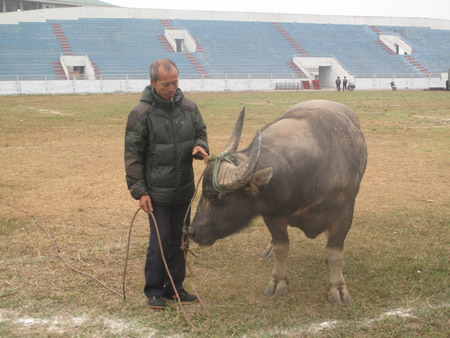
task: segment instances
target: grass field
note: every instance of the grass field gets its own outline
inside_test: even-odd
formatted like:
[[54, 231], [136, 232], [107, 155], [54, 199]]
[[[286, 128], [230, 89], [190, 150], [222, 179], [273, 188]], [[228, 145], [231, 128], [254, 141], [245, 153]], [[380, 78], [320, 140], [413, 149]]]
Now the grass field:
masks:
[[[294, 104], [305, 100], [323, 98], [347, 104], [357, 111], [368, 147], [369, 161], [358, 198], [352, 227], [346, 241], [344, 275], [354, 303], [342, 306], [330, 305], [326, 300], [328, 272], [324, 257], [325, 237], [308, 240], [300, 230], [290, 229], [291, 248], [288, 260], [291, 292], [283, 298], [265, 297], [263, 292], [272, 271], [273, 261], [259, 256], [271, 236], [259, 218], [245, 230], [206, 248], [193, 244], [192, 249], [200, 258], [190, 257], [193, 273], [184, 284], [189, 291], [193, 281], [212, 316], [211, 337], [448, 337], [450, 333], [449, 255], [450, 239], [450, 94], [446, 92], [412, 91], [342, 92], [306, 92], [186, 93], [199, 105], [208, 128], [210, 146], [213, 153], [222, 152], [240, 110], [244, 104], [248, 110], [240, 148], [248, 145], [257, 130]], [[34, 214], [56, 242], [61, 255], [78, 269], [94, 275], [118, 292], [122, 292], [122, 278], [129, 225], [138, 205], [129, 195], [124, 179], [123, 158], [123, 138], [128, 113], [139, 99], [139, 94], [117, 95], [0, 97], [0, 199]], [[127, 277], [127, 301], [123, 300], [90, 279], [67, 268], [58, 257], [52, 244], [30, 215], [0, 202], [0, 337], [36, 336], [120, 337], [201, 337], [205, 334], [194, 332], [186, 322], [175, 302], [161, 313], [149, 309], [142, 291], [144, 282], [144, 259], [148, 241], [148, 222], [143, 213], [139, 213], [133, 229]], [[208, 322], [199, 304], [191, 304], [185, 308], [191, 320], [204, 331], [208, 328]], [[198, 160], [194, 166], [198, 178], [205, 165]]]

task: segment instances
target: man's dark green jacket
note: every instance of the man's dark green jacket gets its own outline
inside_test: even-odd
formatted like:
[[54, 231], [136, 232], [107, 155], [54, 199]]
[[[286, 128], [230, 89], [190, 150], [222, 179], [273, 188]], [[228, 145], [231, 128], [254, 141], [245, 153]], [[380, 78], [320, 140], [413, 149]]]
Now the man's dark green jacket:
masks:
[[143, 195], [148, 194], [155, 205], [173, 205], [187, 202], [192, 198], [195, 188], [192, 161], [192, 151], [195, 146], [201, 145], [209, 155], [206, 127], [198, 108], [194, 102], [186, 98], [179, 88], [172, 101], [167, 101], [157, 95], [153, 87], [150, 85], [145, 88], [140, 103], [133, 108], [128, 117], [125, 139], [125, 167], [127, 184], [133, 198], [138, 199]]

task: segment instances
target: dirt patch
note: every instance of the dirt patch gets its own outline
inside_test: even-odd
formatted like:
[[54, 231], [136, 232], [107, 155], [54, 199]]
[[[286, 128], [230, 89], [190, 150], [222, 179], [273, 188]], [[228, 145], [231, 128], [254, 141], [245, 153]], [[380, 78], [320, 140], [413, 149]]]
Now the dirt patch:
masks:
[[19, 107], [31, 110], [40, 112], [41, 113], [48, 114], [61, 115], [72, 116], [74, 115], [70, 114], [63, 113], [59, 111], [44, 109], [39, 109], [34, 107], [20, 106]]
[[[433, 305], [448, 297], [448, 263], [441, 258], [448, 255], [448, 240], [442, 235], [448, 231], [450, 196], [448, 186], [450, 181], [449, 116], [450, 97], [444, 93], [398, 91], [394, 93], [365, 92], [339, 93], [238, 93], [190, 94], [200, 107], [208, 127], [211, 150], [216, 154], [223, 150], [240, 109], [246, 105], [249, 118], [245, 125], [240, 150], [248, 145], [257, 131], [294, 103], [313, 98], [325, 98], [348, 104], [358, 112], [368, 146], [368, 166], [357, 201], [354, 222], [346, 242], [346, 267], [344, 273], [355, 303], [343, 308], [326, 304], [327, 272], [323, 254], [325, 242], [323, 236], [311, 242], [300, 231], [290, 230], [291, 249], [288, 261], [290, 277], [290, 293], [283, 299], [274, 299], [262, 295], [274, 262], [259, 257], [269, 238], [269, 234], [261, 219], [255, 219], [250, 227], [207, 248], [192, 246], [201, 259], [192, 260], [194, 274], [188, 277], [187, 288], [194, 281], [213, 316], [214, 335], [218, 337], [243, 336], [280, 329], [295, 327], [301, 323], [306, 336], [316, 336], [308, 329], [317, 324], [317, 335], [327, 335], [327, 326], [338, 336], [378, 335], [410, 336], [439, 334], [449, 322], [444, 309], [437, 309], [431, 314], [420, 310], [410, 312], [414, 317], [400, 318], [405, 326], [379, 319], [366, 329], [361, 322], [368, 318], [377, 318], [384, 309], [422, 309], [412, 306], [426, 299]], [[81, 101], [78, 96], [50, 96], [4, 97], [0, 103], [1, 132], [0, 137], [0, 198], [35, 214], [54, 238], [62, 255], [78, 268], [94, 275], [116, 290], [120, 292], [128, 228], [138, 205], [128, 194], [124, 178], [123, 140], [127, 114], [139, 99], [139, 95], [85, 95]], [[162, 314], [149, 311], [142, 292], [144, 259], [148, 241], [148, 220], [141, 212], [133, 229], [127, 279], [128, 298], [125, 302], [90, 280], [67, 269], [55, 253], [52, 245], [31, 217], [0, 203], [0, 302], [3, 336], [14, 336], [19, 326], [25, 335], [116, 335], [195, 336], [184, 321], [176, 305], [171, 304]], [[201, 307], [194, 305], [188, 308], [188, 314], [204, 329], [207, 325]], [[195, 162], [195, 173], [198, 178], [204, 168], [203, 163]], [[353, 327], [350, 318], [360, 321]]]

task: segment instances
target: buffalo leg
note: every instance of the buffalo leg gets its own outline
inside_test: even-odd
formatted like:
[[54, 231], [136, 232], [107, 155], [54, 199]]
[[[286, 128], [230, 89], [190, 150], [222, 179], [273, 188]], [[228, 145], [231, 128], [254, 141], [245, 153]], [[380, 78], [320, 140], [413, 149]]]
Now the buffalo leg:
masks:
[[353, 204], [351, 209], [341, 213], [330, 226], [327, 233], [327, 238], [326, 257], [329, 268], [329, 283], [328, 298], [329, 302], [338, 304], [345, 303], [350, 303], [352, 299], [346, 286], [342, 271], [343, 265], [343, 247], [345, 238], [351, 225], [353, 214]]
[[286, 260], [289, 250], [289, 242], [287, 228], [288, 223], [286, 219], [281, 218], [269, 218], [265, 217], [264, 220], [270, 231], [272, 236], [271, 247], [272, 245], [272, 251], [274, 258], [274, 266], [270, 280], [264, 292], [266, 295], [283, 296], [287, 294], [288, 290], [288, 278], [287, 273]]
[[262, 253], [261, 256], [264, 258], [271, 258], [272, 256], [272, 242], [270, 242], [266, 247]]
[[352, 299], [347, 289], [343, 275], [342, 271], [343, 259], [343, 250], [334, 248], [327, 247], [326, 252], [327, 260], [329, 265], [329, 269], [330, 273], [329, 282], [328, 299], [330, 303], [334, 303], [338, 304], [345, 303], [350, 303]]

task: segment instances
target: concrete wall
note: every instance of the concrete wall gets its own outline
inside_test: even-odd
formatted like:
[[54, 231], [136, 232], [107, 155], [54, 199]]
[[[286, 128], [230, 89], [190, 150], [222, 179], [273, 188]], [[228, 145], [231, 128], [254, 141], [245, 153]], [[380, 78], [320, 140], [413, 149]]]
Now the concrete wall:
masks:
[[[0, 95], [20, 95], [43, 94], [75, 94], [98, 93], [139, 93], [149, 84], [149, 80], [50, 80], [46, 81], [0, 81]], [[276, 83], [299, 83], [302, 89], [301, 79], [284, 80], [266, 79], [180, 79], [180, 88], [186, 92], [210, 92], [233, 91], [262, 91], [275, 90]], [[398, 90], [407, 89], [428, 89], [431, 87], [438, 87], [445, 88], [446, 77], [439, 78], [404, 78], [394, 79]], [[388, 78], [361, 78], [355, 80], [356, 90], [389, 90], [392, 79]], [[323, 90], [335, 90], [334, 86], [329, 88], [323, 88]]]
[[[398, 78], [394, 80], [396, 86], [398, 90], [407, 89], [418, 89], [441, 88], [445, 88], [445, 80], [442, 78]], [[393, 80], [390, 78], [366, 78], [362, 79], [356, 79], [356, 90], [360, 89], [365, 90], [383, 90], [391, 88], [390, 83]]]

